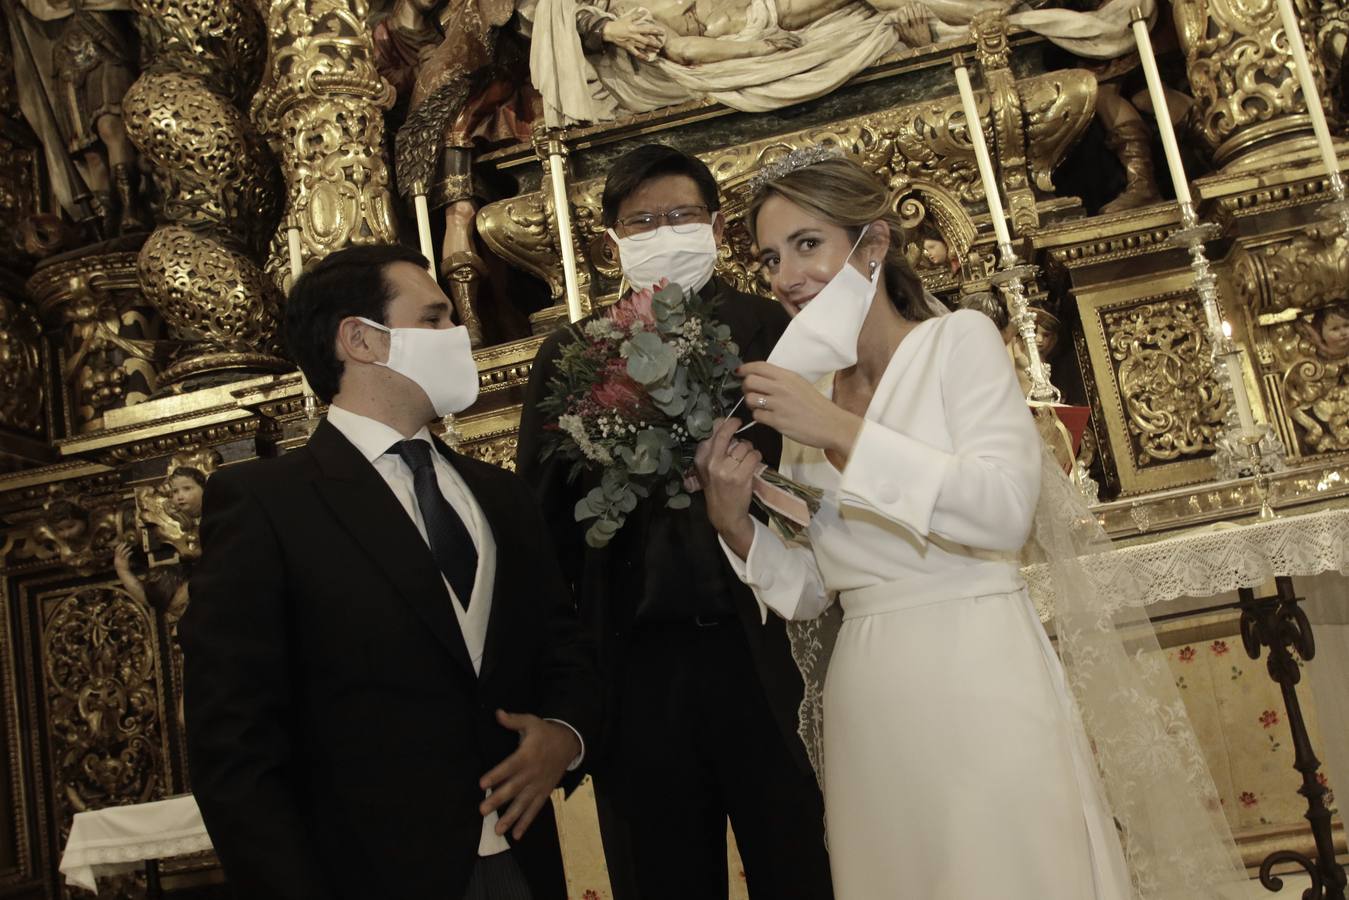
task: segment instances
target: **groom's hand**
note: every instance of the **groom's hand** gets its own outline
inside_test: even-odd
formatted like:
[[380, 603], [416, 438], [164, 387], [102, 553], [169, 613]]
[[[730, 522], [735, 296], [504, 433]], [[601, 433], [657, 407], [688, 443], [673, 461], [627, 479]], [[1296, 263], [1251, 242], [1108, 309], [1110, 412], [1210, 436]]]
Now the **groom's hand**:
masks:
[[479, 787], [492, 792], [480, 806], [480, 813], [484, 816], [509, 804], [500, 816], [496, 829], [497, 834], [503, 835], [514, 826], [512, 837], [520, 840], [561, 780], [568, 767], [583, 750], [575, 733], [564, 725], [527, 714], [516, 714], [498, 710], [496, 715], [499, 725], [519, 734], [520, 744], [516, 751], [481, 778]]

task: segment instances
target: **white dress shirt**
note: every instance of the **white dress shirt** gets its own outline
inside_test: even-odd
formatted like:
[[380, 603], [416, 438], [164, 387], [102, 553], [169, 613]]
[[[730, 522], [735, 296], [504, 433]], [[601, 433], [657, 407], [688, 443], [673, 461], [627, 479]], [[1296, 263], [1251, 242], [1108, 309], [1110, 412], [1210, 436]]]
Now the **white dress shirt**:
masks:
[[[493, 595], [496, 563], [496, 544], [481, 508], [456, 470], [435, 447], [428, 427], [423, 427], [412, 439], [426, 441], [432, 448], [431, 456], [441, 492], [467, 528], [479, 555], [473, 592], [467, 609], [460, 603], [448, 581], [441, 576], [448, 595], [447, 600], [454, 612], [475, 673], [480, 673]], [[330, 404], [326, 418], [371, 464], [388, 485], [429, 546], [425, 524], [415, 498], [413, 470], [392, 448], [403, 440], [403, 436], [386, 424]], [[494, 811], [484, 818], [479, 847], [479, 856], [489, 856], [511, 849], [505, 838], [494, 831], [500, 817]], [[566, 726], [574, 732], [583, 750], [568, 768], [574, 770], [584, 757], [584, 742], [579, 733], [566, 722], [551, 720]]]

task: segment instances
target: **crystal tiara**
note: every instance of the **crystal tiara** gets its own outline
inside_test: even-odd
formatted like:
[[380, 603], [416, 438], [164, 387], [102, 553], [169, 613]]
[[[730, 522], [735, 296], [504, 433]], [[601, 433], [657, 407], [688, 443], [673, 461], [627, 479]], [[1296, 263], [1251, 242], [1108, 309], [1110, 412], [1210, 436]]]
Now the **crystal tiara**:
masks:
[[777, 180], [794, 171], [830, 159], [840, 159], [846, 157], [844, 151], [836, 145], [821, 144], [813, 146], [794, 149], [773, 162], [762, 167], [748, 182], [748, 191], [751, 196], [756, 195]]

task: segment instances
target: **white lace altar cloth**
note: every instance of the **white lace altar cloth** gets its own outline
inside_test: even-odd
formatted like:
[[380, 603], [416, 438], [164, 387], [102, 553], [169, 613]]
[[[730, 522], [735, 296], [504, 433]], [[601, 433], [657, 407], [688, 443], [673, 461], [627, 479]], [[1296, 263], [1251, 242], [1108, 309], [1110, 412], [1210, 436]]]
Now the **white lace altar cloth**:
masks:
[[[1258, 589], [1277, 576], [1296, 577], [1295, 590], [1311, 623], [1317, 651], [1313, 660], [1306, 664], [1307, 688], [1321, 724], [1321, 743], [1316, 749], [1331, 784], [1349, 784], [1349, 636], [1349, 572], [1349, 509], [1332, 509], [1304, 514], [1287, 514], [1275, 520], [1197, 530], [1149, 543], [1123, 547], [1081, 558], [1083, 570], [1108, 604], [1147, 606], [1212, 597], [1244, 588]], [[1052, 621], [1054, 591], [1047, 564], [1039, 564], [1022, 569], [1042, 621]]]
[[113, 807], [75, 814], [59, 868], [68, 885], [97, 892], [96, 877], [140, 869], [150, 859], [162, 859], [206, 851], [213, 848], [195, 799], [191, 794], [154, 802]]
[[[1349, 509], [1333, 509], [1302, 515], [1287, 515], [1275, 520], [1186, 533], [1151, 543], [1119, 547], [1107, 552], [1081, 557], [1082, 567], [1101, 597], [1111, 602], [1148, 606], [1183, 597], [1208, 597], [1242, 588], [1257, 588], [1277, 576], [1310, 576], [1328, 572], [1349, 573]], [[1021, 570], [1043, 620], [1049, 621], [1054, 599], [1053, 584], [1047, 564], [1036, 564]]]

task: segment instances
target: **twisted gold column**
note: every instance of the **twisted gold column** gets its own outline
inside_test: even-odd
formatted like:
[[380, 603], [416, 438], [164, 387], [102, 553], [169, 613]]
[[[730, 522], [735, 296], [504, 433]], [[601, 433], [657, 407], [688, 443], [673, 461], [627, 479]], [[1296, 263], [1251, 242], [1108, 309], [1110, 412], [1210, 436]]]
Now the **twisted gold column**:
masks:
[[128, 132], [142, 153], [153, 162], [165, 196], [164, 213], [169, 222], [158, 227], [141, 249], [138, 264], [141, 287], [169, 326], [178, 346], [175, 362], [161, 374], [162, 383], [231, 370], [279, 371], [289, 367], [281, 355], [279, 333], [280, 296], [255, 262], [270, 222], [275, 221], [277, 185], [274, 161], [239, 107], [255, 88], [263, 51], [261, 21], [246, 0], [135, 0], [151, 45], [152, 63], [128, 92], [124, 104]]
[[[393, 101], [393, 90], [377, 73], [367, 26], [368, 4], [362, 0], [273, 0], [267, 11], [268, 64], [263, 86], [253, 101], [252, 116], [279, 155], [286, 188], [286, 220], [299, 225], [303, 259], [319, 258], [348, 245], [396, 241], [385, 155], [383, 110]], [[278, 287], [289, 287], [289, 266], [283, 229], [273, 235], [267, 269]]]

